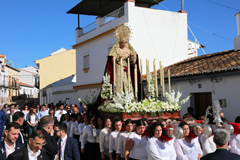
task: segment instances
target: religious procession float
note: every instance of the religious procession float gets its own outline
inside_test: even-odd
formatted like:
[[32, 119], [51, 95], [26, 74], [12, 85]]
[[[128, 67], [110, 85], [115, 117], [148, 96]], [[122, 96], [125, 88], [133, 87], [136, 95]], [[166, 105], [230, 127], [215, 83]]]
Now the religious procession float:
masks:
[[[159, 70], [157, 71], [156, 61], [153, 62], [154, 72], [150, 73], [149, 60], [146, 60], [146, 78], [142, 79], [142, 58], [139, 63], [138, 54], [129, 42], [132, 32], [128, 25], [123, 23], [115, 28], [115, 34], [117, 41], [110, 51], [107, 56], [107, 61], [102, 83], [102, 86], [98, 97], [95, 96], [96, 102], [93, 104], [87, 105], [89, 112], [96, 114], [97, 112], [104, 117], [120, 117], [123, 121], [129, 118], [136, 120], [140, 118], [156, 119], [160, 117], [165, 119], [172, 117], [179, 119], [180, 117], [181, 105], [188, 101], [190, 96], [187, 97], [181, 101], [179, 100], [182, 95], [179, 89], [176, 93], [173, 89], [171, 92], [170, 79], [170, 70], [168, 73], [169, 92], [165, 92], [164, 83], [164, 71], [160, 60], [159, 65]], [[79, 98], [85, 105], [87, 100], [85, 97], [85, 102]], [[91, 99], [94, 99], [92, 93], [90, 93]], [[160, 85], [158, 85], [158, 80], [160, 81]]]

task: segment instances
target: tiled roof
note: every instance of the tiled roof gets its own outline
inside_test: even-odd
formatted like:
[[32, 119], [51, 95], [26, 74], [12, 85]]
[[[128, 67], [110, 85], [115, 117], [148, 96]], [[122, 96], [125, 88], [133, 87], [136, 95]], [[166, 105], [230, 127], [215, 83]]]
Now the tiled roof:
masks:
[[[222, 72], [226, 72], [236, 70], [240, 70], [240, 51], [239, 51], [230, 50], [226, 51], [210, 54], [195, 57], [187, 59], [171, 65], [164, 68], [164, 74], [166, 78], [167, 76], [168, 69], [170, 69], [171, 77], [176, 77], [190, 76], [204, 74]], [[145, 79], [146, 75], [143, 75], [143, 79]], [[159, 69], [158, 71], [158, 77], [159, 75]]]
[[25, 86], [33, 87], [34, 86], [24, 83], [20, 82], [19, 81], [20, 85]]

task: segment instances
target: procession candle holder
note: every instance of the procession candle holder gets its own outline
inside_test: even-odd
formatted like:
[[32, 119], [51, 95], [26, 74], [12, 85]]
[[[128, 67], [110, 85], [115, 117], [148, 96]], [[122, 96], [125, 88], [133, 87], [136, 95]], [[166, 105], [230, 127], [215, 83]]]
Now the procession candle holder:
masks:
[[114, 94], [116, 97], [116, 85], [114, 85], [113, 89], [114, 87]]
[[136, 102], [138, 102], [138, 96], [136, 96], [135, 99]]
[[141, 90], [140, 89], [141, 96], [140, 98], [142, 101], [143, 97], [143, 93], [142, 88], [143, 88], [142, 84], [143, 85], [141, 80], [140, 84], [140, 88]]

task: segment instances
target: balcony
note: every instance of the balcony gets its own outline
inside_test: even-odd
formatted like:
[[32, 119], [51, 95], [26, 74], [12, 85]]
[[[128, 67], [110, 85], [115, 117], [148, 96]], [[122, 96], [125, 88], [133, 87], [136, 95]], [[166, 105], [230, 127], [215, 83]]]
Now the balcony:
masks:
[[[116, 10], [110, 13], [103, 17], [97, 17], [96, 21], [91, 23], [86, 26], [82, 28], [77, 28], [76, 31], [76, 43], [80, 43], [80, 42], [93, 37], [97, 35], [107, 31], [115, 27], [121, 23], [124, 22], [124, 19], [120, 19], [121, 18], [124, 17], [124, 5]], [[115, 21], [119, 19], [119, 21]]]

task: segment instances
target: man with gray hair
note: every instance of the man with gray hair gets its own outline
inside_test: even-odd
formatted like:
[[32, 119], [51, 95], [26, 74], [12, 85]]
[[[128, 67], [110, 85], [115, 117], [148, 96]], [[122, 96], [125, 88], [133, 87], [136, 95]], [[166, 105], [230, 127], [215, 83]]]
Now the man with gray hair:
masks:
[[213, 138], [215, 145], [216, 143], [217, 150], [214, 152], [206, 155], [201, 158], [201, 160], [234, 160], [240, 160], [240, 155], [235, 154], [228, 151], [228, 147], [230, 143], [230, 136], [229, 131], [228, 131], [224, 129], [217, 129], [214, 133], [214, 140]]

